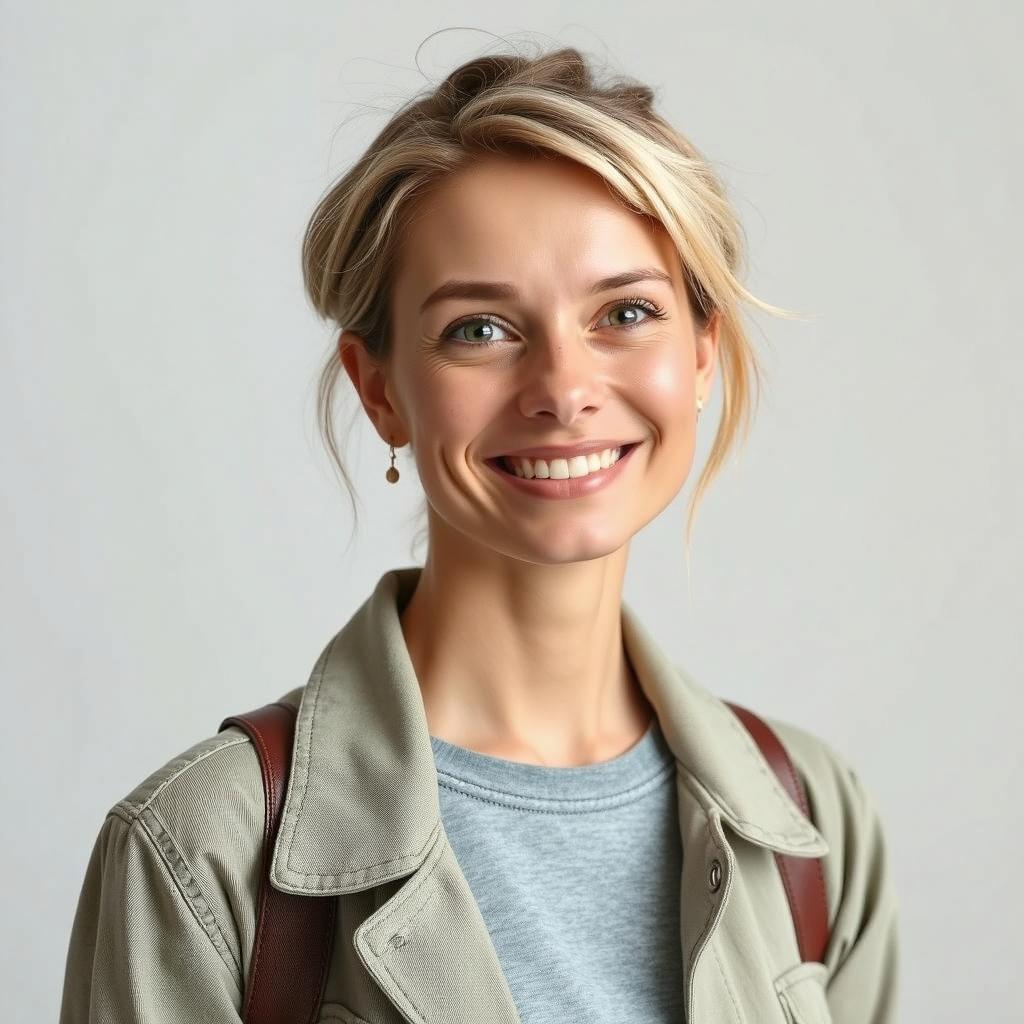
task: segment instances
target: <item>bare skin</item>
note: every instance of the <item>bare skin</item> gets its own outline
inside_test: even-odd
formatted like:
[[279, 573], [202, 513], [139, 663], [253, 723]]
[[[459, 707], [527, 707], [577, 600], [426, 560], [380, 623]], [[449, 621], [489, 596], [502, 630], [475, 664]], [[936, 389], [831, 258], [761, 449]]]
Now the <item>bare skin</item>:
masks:
[[[673, 501], [686, 481], [695, 450], [697, 397], [707, 400], [717, 359], [719, 320], [700, 333], [691, 315], [677, 254], [665, 230], [619, 205], [600, 178], [572, 162], [493, 156], [453, 176], [424, 200], [404, 240], [392, 296], [394, 347], [388, 365], [378, 364], [351, 331], [339, 336], [339, 355], [379, 436], [397, 448], [410, 442], [428, 505], [428, 553], [418, 586], [401, 614], [403, 632], [421, 689], [430, 734], [482, 753], [530, 764], [569, 766], [605, 761], [622, 753], [640, 739], [654, 715], [624, 652], [620, 620], [623, 583], [631, 538]], [[580, 498], [550, 500], [518, 492], [485, 459], [535, 445], [568, 445], [597, 438], [643, 441], [612, 485]], [[453, 279], [512, 283], [519, 298], [448, 298], [420, 309], [436, 288]], [[640, 281], [591, 295], [591, 283], [632, 269], [657, 267], [672, 279]], [[640, 296], [664, 310], [661, 320], [631, 300]]]

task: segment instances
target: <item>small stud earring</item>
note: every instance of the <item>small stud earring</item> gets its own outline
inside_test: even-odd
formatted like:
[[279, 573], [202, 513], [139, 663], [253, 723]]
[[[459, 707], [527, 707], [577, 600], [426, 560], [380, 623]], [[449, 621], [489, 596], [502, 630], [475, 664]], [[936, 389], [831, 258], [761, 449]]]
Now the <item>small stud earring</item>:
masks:
[[386, 478], [389, 483], [396, 483], [399, 479], [400, 475], [399, 470], [394, 466], [395, 458], [395, 449], [393, 444], [389, 445], [390, 449], [391, 466], [386, 470]]
[[703, 407], [703, 401], [701, 397], [697, 397], [697, 416], [699, 417]]

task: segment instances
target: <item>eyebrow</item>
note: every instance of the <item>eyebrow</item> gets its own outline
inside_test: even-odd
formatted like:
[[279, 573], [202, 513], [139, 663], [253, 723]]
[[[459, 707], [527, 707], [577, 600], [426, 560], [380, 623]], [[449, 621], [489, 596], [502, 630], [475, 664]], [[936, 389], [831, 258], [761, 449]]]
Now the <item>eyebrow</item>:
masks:
[[[451, 280], [437, 288], [425, 299], [420, 308], [421, 314], [430, 306], [448, 299], [495, 299], [515, 300], [519, 298], [519, 291], [512, 283], [465, 280]], [[618, 288], [634, 283], [647, 280], [657, 280], [672, 286], [672, 277], [657, 267], [641, 267], [603, 278], [593, 283], [586, 294], [592, 295]]]

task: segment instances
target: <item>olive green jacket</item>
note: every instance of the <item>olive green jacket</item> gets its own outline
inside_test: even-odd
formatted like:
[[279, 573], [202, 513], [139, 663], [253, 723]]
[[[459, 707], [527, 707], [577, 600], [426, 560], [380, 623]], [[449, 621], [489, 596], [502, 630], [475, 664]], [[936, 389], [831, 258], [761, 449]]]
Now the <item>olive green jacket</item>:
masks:
[[[896, 1020], [897, 974], [896, 906], [881, 825], [873, 801], [851, 769], [821, 739], [769, 717], [805, 781], [817, 828], [797, 809], [732, 711], [668, 660], [627, 603], [622, 604], [623, 646], [677, 760], [678, 811], [682, 848], [679, 984], [684, 987], [687, 1022], [888, 1024]], [[479, 909], [443, 830], [429, 727], [398, 616], [421, 571], [413, 565], [389, 571], [320, 655], [307, 683], [282, 698], [299, 707], [293, 765], [271, 870], [272, 884], [283, 891], [337, 897], [336, 938], [320, 1021], [380, 1024], [510, 1024], [521, 1021]], [[108, 812], [93, 849], [71, 929], [60, 1024], [238, 1022], [254, 933], [264, 811], [261, 771], [250, 739], [234, 726], [198, 743], [151, 775]], [[832, 936], [824, 964], [801, 963], [788, 904], [773, 854], [824, 857]]]

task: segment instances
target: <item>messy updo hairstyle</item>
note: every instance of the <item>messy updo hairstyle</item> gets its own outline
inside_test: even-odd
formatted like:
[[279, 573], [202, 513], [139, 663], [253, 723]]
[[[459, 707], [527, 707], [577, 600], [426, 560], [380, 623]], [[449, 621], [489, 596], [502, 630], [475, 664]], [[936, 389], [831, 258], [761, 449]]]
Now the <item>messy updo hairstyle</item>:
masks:
[[[390, 304], [391, 277], [402, 238], [419, 200], [447, 176], [490, 154], [562, 156], [596, 171], [628, 209], [661, 224], [676, 246], [696, 327], [705, 328], [714, 311], [720, 315], [719, 368], [722, 384], [722, 410], [709, 456], [694, 491], [686, 528], [687, 549], [698, 502], [739, 437], [746, 438], [763, 375], [740, 318], [742, 302], [787, 319], [800, 315], [756, 299], [739, 280], [745, 259], [741, 225], [718, 177], [692, 143], [653, 110], [654, 92], [648, 85], [620, 75], [600, 84], [585, 55], [573, 47], [563, 47], [529, 57], [514, 52], [480, 56], [459, 66], [439, 84], [401, 106], [357, 161], [322, 195], [307, 226], [302, 243], [302, 266], [306, 292], [319, 316], [361, 336], [370, 354], [386, 366], [393, 344]], [[318, 384], [317, 418], [329, 455], [353, 497], [354, 489], [339, 451], [335, 422], [337, 387], [342, 369], [335, 336]]]

